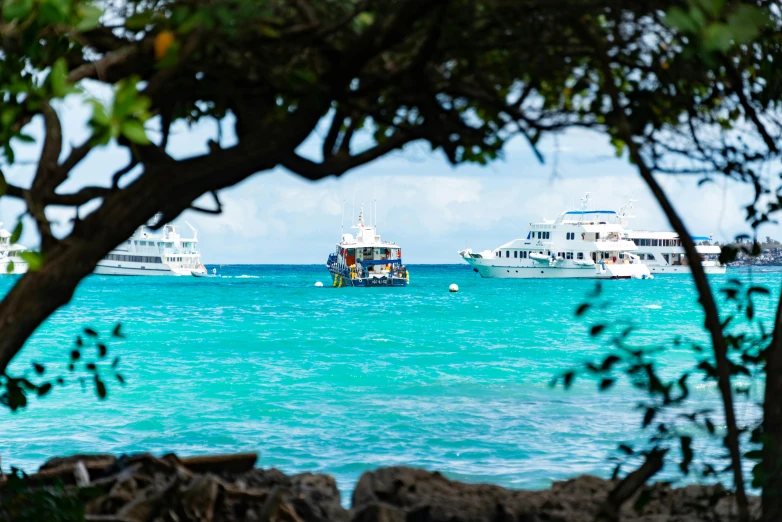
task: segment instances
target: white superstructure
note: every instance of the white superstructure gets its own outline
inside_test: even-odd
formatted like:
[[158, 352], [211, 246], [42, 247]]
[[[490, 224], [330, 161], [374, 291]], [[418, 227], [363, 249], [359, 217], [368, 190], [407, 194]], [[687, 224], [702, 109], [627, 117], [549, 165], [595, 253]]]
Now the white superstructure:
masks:
[[19, 255], [26, 250], [23, 246], [10, 243], [11, 233], [2, 228], [2, 223], [0, 223], [0, 275], [11, 274], [22, 274], [28, 271], [28, 263]]
[[160, 216], [156, 216], [149, 226], [139, 226], [133, 236], [115, 248], [98, 263], [94, 273], [99, 275], [146, 276], [190, 276], [193, 272], [207, 274], [206, 269], [201, 262], [198, 247], [197, 230], [187, 223], [193, 232], [193, 237], [189, 238], [180, 236], [177, 226], [166, 224], [157, 231], [150, 228]]
[[633, 253], [637, 247], [633, 242], [623, 237], [624, 229], [613, 210], [589, 210], [589, 193], [586, 194], [581, 210], [564, 212], [555, 220], [546, 220], [536, 223], [531, 223], [526, 238], [513, 240], [493, 250], [475, 253], [470, 249], [460, 251], [459, 255], [483, 277], [490, 278], [646, 278], [650, 276], [649, 270]]
[[[674, 232], [663, 232], [632, 230], [625, 230], [624, 237], [634, 242], [637, 248], [636, 253], [642, 262], [647, 265], [653, 274], [689, 274], [691, 270], [685, 252], [678, 234]], [[726, 265], [720, 263], [719, 258], [721, 246], [713, 244], [712, 236], [692, 236], [697, 251], [701, 257], [700, 261], [706, 274], [726, 274]], [[632, 207], [633, 200], [631, 200], [620, 210], [619, 217], [620, 221], [626, 228], [629, 220], [634, 217], [628, 214]]]

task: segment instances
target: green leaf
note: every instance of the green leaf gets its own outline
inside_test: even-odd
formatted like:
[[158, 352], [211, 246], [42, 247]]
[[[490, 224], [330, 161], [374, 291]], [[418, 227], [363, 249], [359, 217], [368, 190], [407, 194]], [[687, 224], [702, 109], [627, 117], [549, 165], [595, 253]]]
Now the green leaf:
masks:
[[24, 251], [19, 254], [21, 258], [25, 260], [28, 265], [28, 269], [31, 271], [36, 271], [40, 269], [43, 263], [43, 258], [41, 254], [37, 252], [31, 251]]
[[695, 33], [699, 31], [699, 27], [691, 17], [682, 9], [678, 7], [674, 7], [666, 12], [664, 20], [669, 27], [673, 28], [685, 33]]
[[26, 19], [32, 10], [34, 4], [34, 0], [6, 0], [3, 4], [2, 11], [3, 9], [3, 19], [9, 22], [15, 20], [22, 20]]
[[20, 133], [16, 135], [15, 134], [14, 138], [25, 143], [35, 143], [36, 139], [31, 136], [24, 134]]
[[3, 174], [1, 172], [0, 174], [0, 197], [1, 197], [6, 194], [7, 190], [7, 183]]
[[258, 31], [260, 34], [269, 38], [276, 39], [280, 38], [280, 32], [268, 25], [261, 25], [258, 27]]
[[109, 117], [105, 107], [101, 103], [96, 100], [90, 100], [93, 107], [93, 111], [92, 116], [90, 121], [93, 126], [100, 126], [104, 127], [109, 125]]
[[747, 43], [754, 39], [759, 33], [762, 26], [769, 22], [768, 11], [754, 6], [743, 4], [737, 7], [727, 18], [727, 22], [734, 39], [738, 43]]
[[154, 11], [146, 11], [144, 12], [136, 13], [128, 18], [125, 23], [126, 28], [134, 31], [139, 30], [145, 29], [146, 26], [152, 23], [153, 19]]
[[706, 30], [703, 41], [706, 49], [714, 51], [719, 51], [723, 52], [728, 50], [732, 46], [733, 36], [731, 30], [726, 24], [716, 23], [709, 26]]
[[13, 261], [9, 261], [8, 265], [7, 266], [7, 273], [11, 273], [14, 271], [15, 265]]
[[41, 24], [52, 25], [65, 23], [67, 21], [71, 11], [71, 0], [44, 0], [39, 4], [37, 21]]
[[58, 58], [52, 66], [48, 78], [54, 97], [63, 97], [68, 93], [67, 86], [68, 88], [67, 81], [68, 73], [66, 60], [63, 58]]
[[367, 26], [373, 25], [375, 19], [375, 15], [369, 12], [364, 12], [357, 14], [356, 19], [364, 25]]
[[698, 0], [698, 4], [708, 13], [715, 18], [719, 17], [722, 12], [725, 2], [725, 0]]
[[41, 397], [45, 396], [52, 388], [52, 384], [50, 383], [44, 383], [44, 384], [40, 386], [37, 390], [37, 394], [40, 398]]
[[23, 224], [21, 220], [21, 218], [17, 223], [11, 235], [10, 239], [10, 243], [16, 243], [19, 239], [20, 238], [23, 231]]
[[139, 120], [128, 120], [121, 124], [121, 133], [129, 140], [134, 143], [145, 145], [151, 143], [146, 135], [143, 125]]
[[81, 18], [80, 22], [75, 27], [77, 31], [84, 32], [89, 31], [97, 27], [104, 12], [97, 6], [88, 4], [80, 7], [79, 10], [79, 14]]
[[96, 374], [94, 378], [94, 379], [96, 387], [96, 392], [100, 399], [105, 399], [107, 394], [106, 387], [105, 385]]

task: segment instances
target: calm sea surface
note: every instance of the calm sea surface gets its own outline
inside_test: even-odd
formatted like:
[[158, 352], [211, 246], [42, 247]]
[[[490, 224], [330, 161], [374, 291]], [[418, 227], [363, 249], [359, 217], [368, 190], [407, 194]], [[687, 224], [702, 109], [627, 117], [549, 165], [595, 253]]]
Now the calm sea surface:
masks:
[[[607, 476], [617, 443], [637, 441], [640, 418], [635, 406], [639, 397], [624, 383], [608, 393], [597, 393], [594, 382], [581, 381], [569, 392], [547, 386], [557, 372], [607, 354], [607, 341], [588, 335], [592, 322], [636, 325], [635, 344], [667, 343], [677, 335], [706, 341], [694, 290], [689, 276], [659, 276], [651, 281], [605, 281], [602, 291], [613, 305], [585, 319], [573, 313], [596, 284], [590, 280], [482, 280], [466, 266], [412, 266], [409, 288], [334, 289], [323, 266], [222, 266], [223, 279], [91, 277], [80, 286], [73, 301], [38, 330], [11, 369], [26, 372], [32, 361], [47, 363], [47, 376], [67, 375], [67, 362], [76, 337], [86, 325], [107, 337], [110, 358], [118, 355], [126, 386], [108, 378], [109, 399], [99, 402], [92, 387], [73, 381], [15, 414], [0, 410], [0, 454], [5, 470], [14, 465], [31, 472], [48, 457], [79, 452], [176, 452], [182, 455], [257, 450], [261, 467], [277, 467], [286, 472], [310, 471], [331, 473], [346, 493], [365, 469], [401, 464], [441, 470], [453, 478], [472, 482], [485, 481], [512, 487], [541, 488], [556, 480], [587, 472]], [[717, 289], [732, 277], [769, 286], [775, 298], [782, 282], [782, 271], [729, 269], [729, 274], [710, 279]], [[692, 350], [681, 345], [660, 355], [660, 365], [670, 374], [695, 362]], [[713, 387], [694, 379], [697, 402], [716, 406]], [[771, 324], [771, 305], [768, 298], [757, 300], [760, 317]], [[108, 337], [115, 323], [121, 322], [127, 338], [116, 340]], [[0, 277], [0, 296], [9, 290], [14, 279]], [[739, 403], [739, 416], [751, 415], [750, 405]], [[458, 283], [460, 293], [448, 293], [450, 283]], [[704, 449], [719, 454], [716, 445]]]

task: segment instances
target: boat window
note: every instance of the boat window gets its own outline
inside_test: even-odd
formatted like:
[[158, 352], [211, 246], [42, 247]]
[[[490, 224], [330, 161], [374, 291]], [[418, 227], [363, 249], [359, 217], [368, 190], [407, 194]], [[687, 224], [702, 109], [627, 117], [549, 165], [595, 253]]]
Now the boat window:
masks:
[[550, 239], [550, 232], [546, 232], [546, 239]]
[[584, 253], [582, 252], [578, 252], [577, 255], [577, 259], [582, 260], [584, 259]]
[[506, 250], [506, 258], [509, 258], [510, 252]]
[[659, 246], [659, 240], [655, 239], [652, 240], [652, 245], [650, 246]]
[[517, 257], [518, 252], [516, 251], [514, 251], [514, 258], [518, 258]]
[[566, 255], [566, 259], [573, 259], [573, 252], [567, 252]]

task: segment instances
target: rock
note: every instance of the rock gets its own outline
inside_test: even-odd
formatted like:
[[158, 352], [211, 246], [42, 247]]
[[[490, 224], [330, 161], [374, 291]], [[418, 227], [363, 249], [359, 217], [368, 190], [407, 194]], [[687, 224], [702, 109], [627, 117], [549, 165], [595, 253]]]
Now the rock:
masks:
[[[344, 510], [335, 480], [328, 475], [305, 473], [289, 476], [276, 469], [248, 469], [249, 462], [255, 463], [255, 454], [220, 455], [207, 457], [180, 458], [172, 454], [158, 458], [149, 454], [116, 457], [106, 456], [72, 457], [50, 460], [40, 472], [28, 478], [29, 489], [45, 487], [56, 481], [67, 481], [68, 487], [49, 490], [71, 495], [83, 484], [87, 520], [94, 522], [501, 522], [593, 522], [617, 482], [586, 476], [554, 483], [551, 488], [541, 491], [513, 490], [486, 484], [467, 484], [449, 480], [439, 473], [404, 467], [383, 468], [362, 474], [353, 493], [351, 511]], [[673, 488], [663, 483], [644, 487], [622, 506], [619, 519], [623, 522], [730, 522], [736, 521], [734, 501], [720, 485]], [[25, 495], [25, 492], [7, 491], [0, 481], [0, 507], [6, 499], [5, 495]], [[750, 497], [752, 513], [758, 513], [760, 499]], [[633, 506], [639, 499], [644, 501], [638, 513]], [[23, 500], [11, 498], [11, 503]]]
[[[406, 514], [406, 522], [511, 522], [516, 521], [543, 522], [594, 522], [602, 503], [617, 483], [589, 476], [554, 483], [551, 489], [540, 491], [511, 490], [487, 484], [466, 484], [449, 480], [438, 473], [402, 467], [391, 467], [365, 473], [360, 479], [353, 493], [351, 513], [353, 522], [394, 522], [398, 509]], [[623, 506], [620, 519], [624, 522], [678, 522], [735, 521], [735, 505], [721, 486], [690, 486], [683, 488], [673, 488], [664, 484], [655, 484], [644, 488]], [[638, 514], [633, 507], [640, 494], [648, 500]], [[759, 498], [751, 497], [751, 507], [754, 513], [759, 510]]]

